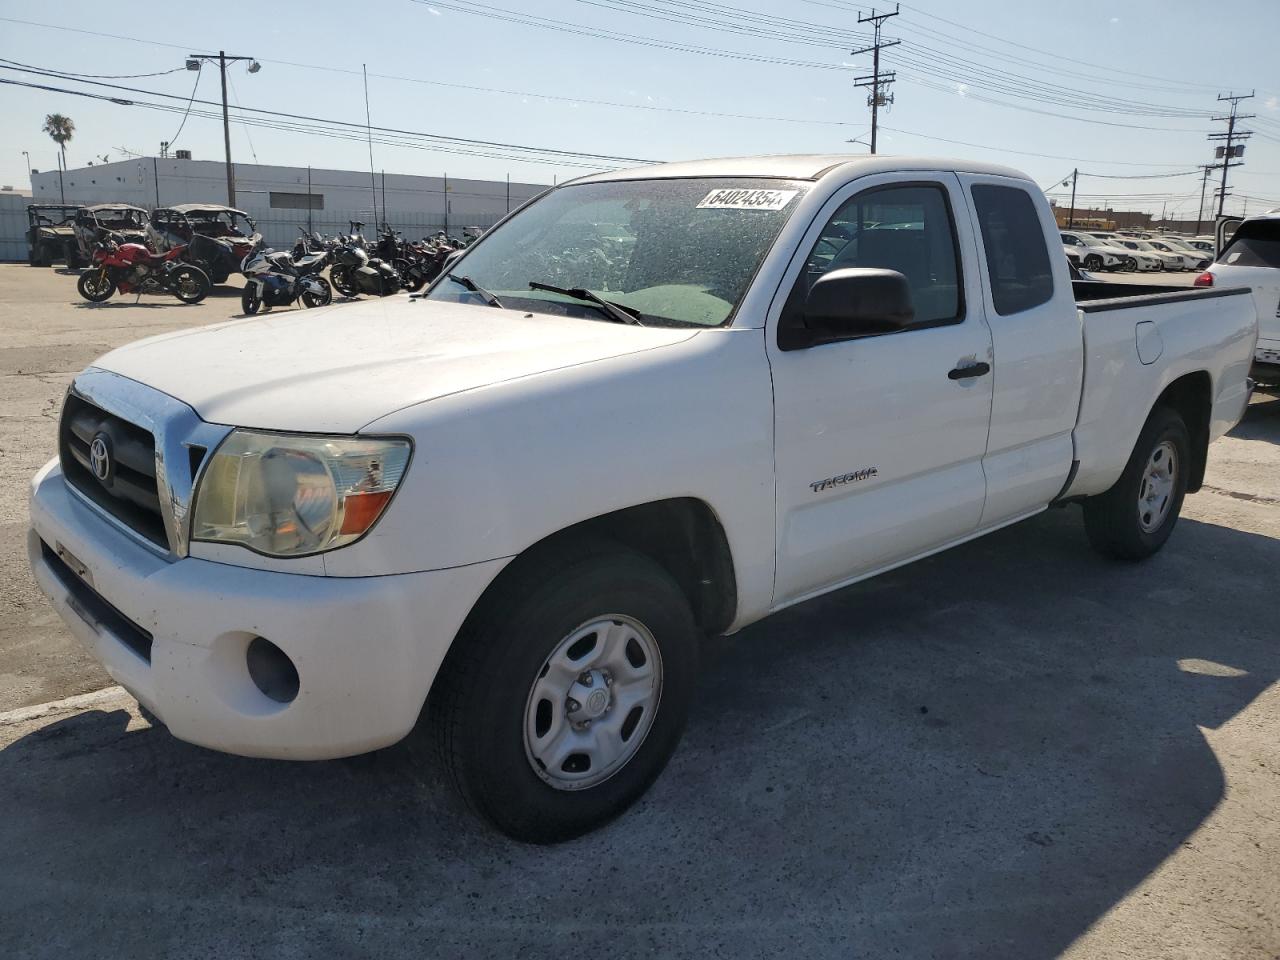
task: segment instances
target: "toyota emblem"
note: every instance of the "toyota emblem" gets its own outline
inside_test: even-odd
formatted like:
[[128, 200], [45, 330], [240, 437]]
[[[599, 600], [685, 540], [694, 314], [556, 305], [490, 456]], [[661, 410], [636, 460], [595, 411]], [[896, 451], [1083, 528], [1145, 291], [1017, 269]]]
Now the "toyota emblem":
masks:
[[90, 446], [90, 467], [95, 477], [102, 483], [106, 483], [111, 475], [112, 467], [109, 442], [105, 434], [100, 433], [94, 437]]

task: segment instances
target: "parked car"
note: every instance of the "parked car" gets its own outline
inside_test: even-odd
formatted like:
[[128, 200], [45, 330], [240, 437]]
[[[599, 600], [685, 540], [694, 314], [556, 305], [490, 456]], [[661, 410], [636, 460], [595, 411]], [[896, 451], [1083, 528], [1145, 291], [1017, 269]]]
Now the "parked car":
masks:
[[144, 209], [125, 203], [105, 203], [78, 208], [74, 216], [73, 224], [80, 260], [86, 264], [92, 260], [100, 242], [110, 236], [119, 244], [147, 244], [148, 239], [146, 229], [148, 214]]
[[1159, 242], [1164, 243], [1186, 259], [1192, 270], [1205, 270], [1213, 261], [1213, 256], [1206, 253], [1183, 238], [1164, 236], [1159, 238]]
[[60, 260], [66, 263], [68, 267], [75, 269], [82, 264], [75, 235], [73, 220], [75, 212], [78, 208], [74, 205], [52, 204], [31, 204], [26, 207], [29, 225], [25, 237], [28, 247], [28, 261], [31, 266], [49, 266]]
[[1154, 238], [1144, 241], [1160, 253], [1169, 254], [1172, 259], [1166, 259], [1166, 269], [1181, 270], [1192, 270], [1199, 261], [1198, 256], [1179, 249], [1167, 241], [1159, 238]]
[[1080, 259], [1080, 265], [1085, 269], [1093, 272], [1122, 270], [1129, 258], [1129, 252], [1098, 241], [1086, 233], [1062, 232], [1060, 235], [1062, 244], [1077, 253]]
[[1185, 241], [1196, 249], [1212, 258], [1215, 254], [1214, 238], [1211, 236], [1198, 236]]
[[543, 193], [468, 247], [424, 293], [171, 333], [112, 351], [74, 378], [61, 413], [58, 456], [33, 479], [28, 546], [34, 576], [70, 629], [175, 737], [232, 753], [301, 760], [353, 755], [395, 743], [418, 725], [471, 806], [514, 837], [544, 842], [572, 837], [617, 816], [648, 788], [671, 756], [698, 688], [698, 641], [1069, 502], [1082, 504], [1087, 537], [1106, 556], [1134, 562], [1157, 553], [1173, 533], [1185, 493], [1200, 488], [1211, 443], [1242, 417], [1257, 323], [1248, 290], [1149, 292], [1137, 284], [1072, 283], [1048, 200], [1032, 180], [1005, 166], [904, 158], [773, 156], [660, 165], [588, 176]]
[[1135, 258], [1139, 258], [1139, 269], [1150, 269], [1175, 271], [1182, 269], [1183, 259], [1180, 255], [1159, 250], [1154, 247], [1147, 241], [1139, 239], [1123, 238], [1120, 242], [1122, 246], [1131, 251]]
[[1152, 271], [1160, 271], [1165, 269], [1165, 256], [1152, 248], [1144, 241], [1127, 238], [1117, 238], [1116, 245], [1125, 248], [1135, 260], [1137, 270], [1141, 272]]
[[158, 252], [165, 252], [177, 245], [187, 244], [187, 260], [200, 267], [214, 284], [225, 283], [231, 274], [238, 272], [241, 263], [255, 248], [261, 238], [254, 219], [241, 210], [221, 205], [192, 203], [153, 210], [148, 226], [148, 235], [152, 245]]
[[1280, 386], [1280, 209], [1265, 215], [1241, 221], [1228, 221], [1234, 232], [1225, 238], [1222, 252], [1208, 270], [1195, 280], [1195, 284], [1202, 287], [1247, 286], [1252, 292], [1259, 329], [1259, 338], [1254, 352], [1253, 375], [1258, 381]]

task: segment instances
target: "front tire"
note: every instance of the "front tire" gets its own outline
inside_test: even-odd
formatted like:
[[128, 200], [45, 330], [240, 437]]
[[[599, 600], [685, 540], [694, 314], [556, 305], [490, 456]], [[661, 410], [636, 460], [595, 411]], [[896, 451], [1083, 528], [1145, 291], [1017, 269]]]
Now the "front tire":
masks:
[[1101, 271], [1103, 264], [1102, 257], [1095, 255], [1088, 255], [1084, 261], [1084, 267], [1087, 272], [1097, 272]]
[[330, 281], [333, 288], [345, 298], [355, 298], [360, 290], [350, 278], [347, 268], [342, 266], [335, 266], [330, 269]]
[[601, 541], [522, 560], [485, 599], [458, 636], [433, 687], [428, 704], [428, 721], [440, 758], [469, 806], [512, 838], [537, 843], [557, 842], [581, 835], [615, 818], [640, 797], [663, 769], [679, 741], [695, 682], [698, 632], [686, 598], [667, 572], [648, 557]]
[[243, 289], [241, 300], [242, 312], [246, 315], [256, 315], [262, 307], [262, 299], [254, 290], [252, 286], [247, 286]]
[[1106, 556], [1131, 562], [1146, 559], [1160, 550], [1168, 539], [1177, 521], [1185, 495], [1191, 466], [1191, 442], [1185, 423], [1177, 412], [1166, 407], [1157, 407], [1145, 424], [1122, 475], [1107, 492], [1083, 501], [1086, 532], [1093, 547]]
[[90, 302], [97, 303], [106, 301], [115, 293], [116, 287], [115, 281], [104, 268], [82, 272], [77, 280], [77, 290], [84, 299]]

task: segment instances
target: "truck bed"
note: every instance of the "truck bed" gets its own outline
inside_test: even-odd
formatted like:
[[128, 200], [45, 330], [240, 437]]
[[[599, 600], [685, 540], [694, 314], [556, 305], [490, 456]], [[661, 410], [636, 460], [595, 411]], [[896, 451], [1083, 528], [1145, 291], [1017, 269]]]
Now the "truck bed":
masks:
[[1248, 288], [1192, 288], [1170, 285], [1151, 285], [1106, 281], [1073, 280], [1072, 285], [1077, 306], [1083, 311], [1092, 313], [1132, 307], [1173, 303], [1189, 300], [1200, 300], [1248, 293]]

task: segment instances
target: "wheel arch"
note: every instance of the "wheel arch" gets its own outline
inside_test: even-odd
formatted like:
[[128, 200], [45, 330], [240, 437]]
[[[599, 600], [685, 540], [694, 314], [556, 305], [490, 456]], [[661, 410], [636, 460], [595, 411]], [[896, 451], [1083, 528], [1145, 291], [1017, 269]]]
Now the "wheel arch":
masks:
[[699, 627], [708, 634], [722, 633], [732, 624], [739, 604], [734, 563], [725, 529], [710, 504], [699, 498], [683, 497], [665, 499], [628, 507], [581, 521], [553, 533], [525, 548], [494, 579], [474, 605], [479, 610], [490, 596], [502, 590], [505, 583], [531, 566], [553, 564], [575, 541], [606, 541], [616, 543], [649, 557], [667, 571], [687, 598]]
[[1212, 381], [1209, 372], [1201, 370], [1182, 375], [1170, 383], [1159, 396], [1154, 407], [1166, 407], [1178, 413], [1186, 426], [1191, 439], [1192, 454], [1187, 492], [1196, 492], [1202, 487], [1206, 469], [1212, 412]]

